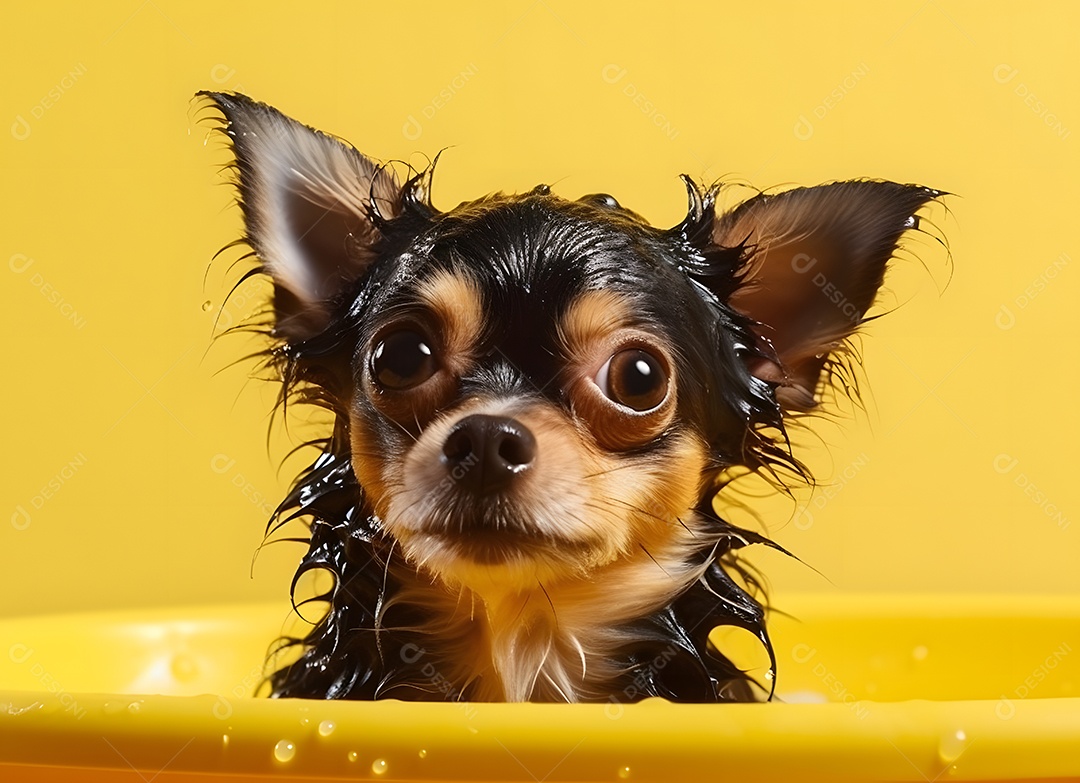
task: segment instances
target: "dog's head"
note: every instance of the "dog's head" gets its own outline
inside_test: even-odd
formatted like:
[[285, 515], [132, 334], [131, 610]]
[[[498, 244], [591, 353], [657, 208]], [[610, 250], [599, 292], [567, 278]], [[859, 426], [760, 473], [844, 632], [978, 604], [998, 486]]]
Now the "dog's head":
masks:
[[404, 181], [347, 145], [239, 95], [212, 94], [234, 149], [248, 240], [274, 283], [274, 329], [291, 378], [306, 381], [339, 418], [338, 449], [346, 450], [368, 507], [411, 562], [438, 578], [482, 590], [518, 588], [592, 574], [614, 563], [647, 557], [664, 566], [707, 543], [710, 531], [694, 511], [708, 505], [724, 469], [790, 460], [783, 435], [785, 412], [809, 409], [838, 349], [864, 318], [902, 233], [913, 226], [915, 211], [938, 194], [923, 187], [860, 180], [754, 197], [724, 215], [714, 209], [713, 195], [688, 182], [688, 217], [674, 229], [658, 230], [605, 194], [567, 202], [542, 186], [525, 195], [495, 195], [439, 213], [428, 199], [429, 171]]

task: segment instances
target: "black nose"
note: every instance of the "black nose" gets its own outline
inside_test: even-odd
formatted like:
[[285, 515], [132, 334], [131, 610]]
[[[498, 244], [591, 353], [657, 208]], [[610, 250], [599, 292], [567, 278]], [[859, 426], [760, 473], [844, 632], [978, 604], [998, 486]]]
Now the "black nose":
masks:
[[535, 461], [537, 448], [535, 439], [530, 430], [517, 420], [507, 417], [474, 414], [461, 419], [452, 429], [444, 443], [442, 459], [452, 477], [462, 489], [477, 495], [491, 494], [507, 489], [516, 476], [527, 470]]

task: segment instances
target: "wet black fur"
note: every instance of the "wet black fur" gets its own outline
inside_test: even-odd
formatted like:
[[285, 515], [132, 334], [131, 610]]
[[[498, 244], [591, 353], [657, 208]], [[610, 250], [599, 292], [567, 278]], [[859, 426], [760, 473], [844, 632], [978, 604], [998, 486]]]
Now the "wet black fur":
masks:
[[[770, 385], [747, 372], [746, 360], [766, 354], [749, 321], [726, 304], [744, 260], [744, 249], [713, 246], [714, 194], [687, 182], [690, 202], [687, 218], [673, 230], [658, 230], [601, 195], [570, 203], [542, 187], [522, 196], [496, 195], [438, 214], [427, 201], [427, 174], [406, 185], [401, 213], [388, 221], [372, 210], [382, 238], [377, 259], [365, 276], [333, 303], [334, 316], [325, 332], [302, 343], [276, 346], [269, 357], [284, 379], [282, 401], [320, 404], [337, 414], [333, 435], [318, 444], [324, 453], [298, 479], [268, 525], [268, 536], [294, 518], [308, 521], [311, 541], [292, 586], [308, 571], [324, 568], [334, 576], [334, 588], [313, 600], [329, 602], [329, 611], [304, 638], [283, 638], [275, 653], [299, 647], [300, 659], [269, 675], [273, 696], [469, 700], [469, 688], [459, 692], [423, 673], [439, 666], [439, 640], [420, 630], [433, 627], [422, 606], [386, 605], [403, 583], [417, 577], [381, 526], [351, 468], [347, 413], [365, 345], [388, 308], [406, 306], [417, 279], [460, 264], [479, 282], [498, 347], [461, 386], [491, 393], [525, 391], [567, 406], [552, 378], [554, 334], [543, 332], [582, 291], [604, 287], [632, 297], [644, 327], [666, 336], [677, 349], [678, 417], [674, 426], [696, 429], [711, 449], [711, 467], [696, 511], [708, 521], [712, 536], [686, 558], [709, 565], [704, 577], [662, 610], [631, 623], [634, 641], [616, 653], [624, 672], [611, 686], [611, 701], [634, 701], [654, 695], [687, 702], [744, 701], [760, 697], [761, 689], [707, 641], [711, 629], [724, 624], [745, 628], [759, 638], [773, 659], [757, 580], [736, 559], [736, 551], [749, 544], [776, 546], [761, 535], [738, 528], [717, 516], [711, 505], [729, 467], [803, 472], [788, 449], [782, 413]], [[642, 450], [663, 453], [666, 439], [662, 436]]]

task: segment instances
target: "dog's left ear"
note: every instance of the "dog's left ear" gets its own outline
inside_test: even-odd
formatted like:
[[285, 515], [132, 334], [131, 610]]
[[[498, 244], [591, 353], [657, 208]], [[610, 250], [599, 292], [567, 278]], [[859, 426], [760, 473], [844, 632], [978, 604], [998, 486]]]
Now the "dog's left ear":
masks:
[[719, 247], [745, 246], [747, 255], [735, 290], [727, 299], [732, 307], [757, 322], [756, 332], [774, 350], [774, 359], [758, 359], [750, 364], [751, 374], [775, 384], [777, 400], [788, 410], [807, 410], [815, 406], [815, 394], [830, 354], [838, 349], [862, 322], [883, 281], [886, 264], [896, 250], [902, 233], [917, 226], [917, 209], [942, 194], [924, 187], [879, 181], [849, 181], [753, 197], [717, 219], [711, 239]]
[[337, 139], [298, 122], [271, 107], [240, 94], [201, 92], [224, 116], [223, 132], [228, 136], [235, 153], [236, 182], [245, 223], [246, 238], [274, 283], [275, 334], [293, 344], [320, 333], [330, 321], [330, 304], [338, 294], [362, 276], [375, 256], [380, 236], [374, 215], [390, 218], [401, 212], [401, 189], [392, 172]]

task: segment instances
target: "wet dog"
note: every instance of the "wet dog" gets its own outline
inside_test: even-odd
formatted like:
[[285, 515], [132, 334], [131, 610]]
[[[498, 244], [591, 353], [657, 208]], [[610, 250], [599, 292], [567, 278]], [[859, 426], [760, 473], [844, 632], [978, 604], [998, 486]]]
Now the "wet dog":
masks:
[[311, 537], [296, 576], [322, 568], [334, 575], [325, 613], [306, 637], [283, 640], [293, 658], [269, 677], [274, 695], [331, 698], [580, 702], [657, 696], [699, 702], [751, 700], [761, 691], [708, 640], [714, 627], [733, 624], [757, 634], [771, 654], [757, 582], [735, 557], [742, 546], [772, 543], [719, 517], [712, 502], [732, 469], [802, 471], [784, 433], [791, 416], [810, 410], [843, 357], [845, 342], [863, 322], [899, 242], [937, 190], [883, 181], [848, 181], [752, 197], [722, 214], [715, 205], [717, 191], [686, 180], [690, 208], [679, 226], [659, 230], [605, 193], [567, 201], [542, 185], [523, 195], [492, 195], [439, 212], [430, 200], [431, 168], [403, 178], [340, 141], [239, 94], [203, 93], [220, 114], [220, 129], [230, 143], [247, 242], [273, 286], [269, 363], [281, 374], [283, 400], [320, 406], [333, 413], [333, 429], [271, 523], [303, 517]]

